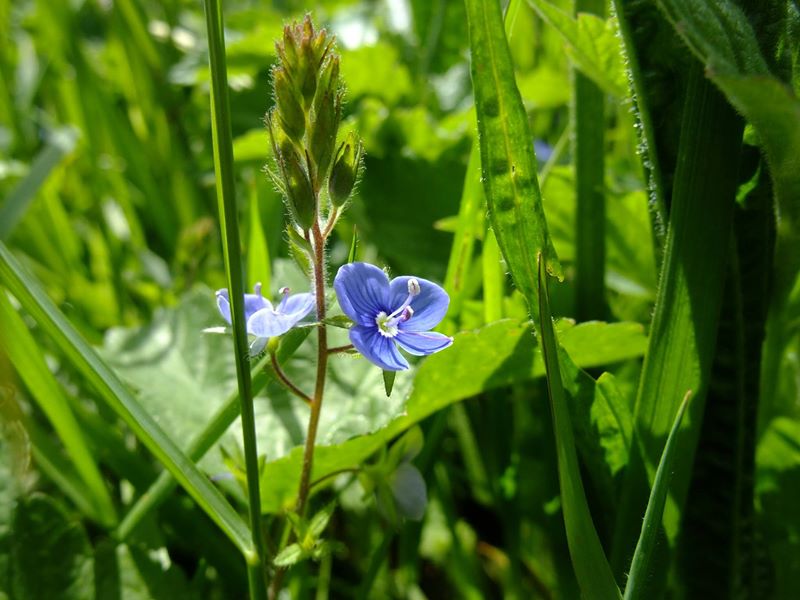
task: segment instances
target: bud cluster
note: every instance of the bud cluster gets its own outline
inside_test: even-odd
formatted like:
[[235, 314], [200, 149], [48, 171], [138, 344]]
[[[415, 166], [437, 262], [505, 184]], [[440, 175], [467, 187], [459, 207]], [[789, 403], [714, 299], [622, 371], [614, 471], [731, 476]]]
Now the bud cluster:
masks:
[[[324, 231], [329, 231], [339, 214], [339, 210], [351, 195], [359, 174], [363, 151], [361, 141], [352, 133], [337, 147], [337, 136], [341, 118], [343, 91], [339, 76], [339, 55], [335, 52], [334, 39], [325, 30], [315, 31], [309, 16], [300, 23], [285, 26], [282, 41], [276, 44], [279, 61], [272, 73], [276, 105], [267, 115], [266, 120], [276, 166], [270, 173], [282, 192], [294, 223], [305, 232], [323, 217], [329, 222]], [[322, 216], [328, 198], [332, 207]]]

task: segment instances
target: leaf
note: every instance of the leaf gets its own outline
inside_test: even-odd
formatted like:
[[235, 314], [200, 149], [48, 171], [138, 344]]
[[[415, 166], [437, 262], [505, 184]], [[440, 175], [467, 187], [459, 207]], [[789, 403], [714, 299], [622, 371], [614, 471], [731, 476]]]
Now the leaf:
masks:
[[722, 91], [730, 102], [756, 129], [765, 152], [775, 186], [775, 195], [779, 205], [778, 234], [776, 255], [784, 258], [776, 262], [776, 301], [778, 306], [785, 301], [800, 267], [800, 102], [791, 87], [771, 74], [766, 61], [760, 50], [756, 34], [746, 16], [738, 6], [728, 0], [720, 2], [681, 0], [660, 0], [659, 3], [678, 33], [686, 42], [694, 54], [706, 64], [708, 76]]
[[51, 132], [47, 144], [35, 158], [26, 177], [16, 186], [0, 206], [0, 240], [7, 240], [17, 224], [24, 216], [28, 206], [35, 198], [38, 191], [45, 182], [55, 167], [68, 155], [74, 150], [78, 136], [78, 132], [71, 128], [65, 127]]
[[667, 440], [657, 469], [643, 521], [641, 534], [632, 560], [624, 595], [625, 600], [652, 597], [642, 582], [650, 577], [655, 547], [666, 501], [678, 446], [676, 442], [682, 418], [689, 403], [691, 390], [685, 396], [679, 408]]
[[392, 371], [387, 371], [385, 370], [382, 372], [385, 392], [387, 397], [390, 397], [393, 387], [396, 375], [396, 372]]
[[95, 551], [96, 598], [113, 598], [117, 600], [186, 600], [197, 597], [190, 592], [189, 585], [183, 573], [174, 564], [164, 565], [155, 555], [155, 551], [123, 544], [116, 544], [112, 541], [107, 541], [100, 544]]
[[249, 547], [249, 537], [246, 525], [222, 495], [185, 455], [179, 449], [172, 440], [135, 399], [109, 366], [104, 362], [74, 328], [48, 297], [37, 280], [25, 272], [4, 244], [0, 241], [0, 279], [55, 343], [67, 359], [86, 379], [115, 413], [124, 420], [139, 439], [177, 479], [198, 504], [232, 540], [243, 551]]
[[104, 526], [112, 526], [116, 520], [115, 509], [96, 461], [89, 448], [83, 433], [72, 411], [62, 388], [49, 369], [37, 344], [21, 317], [13, 308], [6, 294], [0, 291], [0, 327], [13, 343], [4, 348], [16, 370], [53, 426], [85, 486], [81, 493], [87, 495], [88, 504], [93, 507], [90, 516]]
[[539, 252], [543, 255], [548, 271], [560, 277], [561, 269], [548, 233], [537, 177], [537, 166], [527, 117], [515, 79], [499, 3], [493, 0], [466, 0], [470, 39], [471, 69], [478, 124], [484, 189], [494, 231], [515, 283], [525, 298], [531, 315], [538, 317], [538, 287], [534, 258]]
[[63, 509], [54, 501], [42, 495], [37, 494], [26, 498], [20, 498], [14, 514], [10, 550], [10, 590], [13, 598], [20, 600], [47, 598], [57, 598], [67, 600], [94, 600], [94, 580], [92, 552], [87, 535], [79, 523], [70, 520]]
[[286, 567], [291, 566], [303, 559], [305, 554], [300, 544], [294, 543], [288, 546], [278, 553], [273, 560], [273, 564], [279, 567]]
[[538, 261], [540, 333], [544, 360], [546, 366], [548, 387], [556, 443], [561, 501], [569, 550], [578, 583], [585, 597], [612, 599], [621, 597], [592, 520], [582, 482], [577, 456], [573, 428], [561, 377], [558, 353], [558, 343], [552, 323], [543, 258], [539, 255]]
[[[364, 428], [370, 421], [352, 414], [374, 415], [375, 406], [387, 409], [378, 369], [370, 367], [371, 384], [363, 386], [378, 405], [365, 400], [366, 396], [342, 397], [331, 402], [330, 392], [326, 398], [328, 410], [322, 410], [321, 439], [316, 449], [312, 481], [338, 470], [357, 467], [396, 436], [428, 416], [451, 404], [483, 392], [542, 376], [545, 368], [530, 323], [507, 319], [474, 331], [457, 333], [452, 348], [426, 358], [419, 368], [411, 392], [396, 389], [392, 396], [390, 411], [382, 412], [371, 428]], [[582, 367], [594, 366], [640, 356], [647, 343], [639, 324], [607, 324], [598, 322], [578, 325], [563, 320], [559, 325], [564, 347], [570, 352], [575, 363]], [[266, 512], [279, 512], [292, 506], [297, 489], [302, 458], [302, 447], [297, 446], [280, 459], [266, 463], [263, 474], [262, 509]], [[353, 424], [361, 423], [361, 433], [372, 432], [368, 435], [357, 435], [354, 427], [322, 434], [324, 430], [341, 421], [345, 414]], [[274, 440], [279, 434], [280, 422], [271, 421], [267, 427]], [[348, 377], [363, 381], [364, 371], [357, 371]], [[332, 380], [342, 376], [339, 369], [333, 366]], [[585, 345], [585, 337], [591, 337], [597, 345]], [[303, 440], [298, 433], [297, 444]]]
[[565, 48], [569, 57], [578, 69], [605, 91], [619, 98], [627, 98], [628, 88], [615, 21], [611, 19], [604, 19], [591, 13], [579, 13], [575, 19], [546, 0], [528, 0], [528, 2], [549, 25], [558, 31], [567, 43]]

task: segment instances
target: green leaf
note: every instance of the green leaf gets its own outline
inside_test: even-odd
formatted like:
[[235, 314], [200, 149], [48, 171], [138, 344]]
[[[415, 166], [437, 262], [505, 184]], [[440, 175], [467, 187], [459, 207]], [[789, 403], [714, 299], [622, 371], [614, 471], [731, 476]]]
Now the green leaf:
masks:
[[539, 252], [543, 255], [548, 272], [561, 277], [561, 269], [548, 233], [536, 174], [537, 168], [527, 116], [516, 83], [499, 4], [494, 0], [466, 0], [470, 38], [471, 68], [478, 124], [484, 189], [494, 231], [515, 283], [527, 301], [530, 312], [535, 318], [538, 313], [538, 287], [534, 258]]
[[95, 551], [96, 598], [113, 598], [117, 600], [182, 600], [196, 597], [190, 592], [189, 585], [183, 573], [173, 564], [165, 566], [154, 556], [154, 552], [147, 549], [107, 541], [100, 544]]
[[36, 319], [43, 331], [50, 336], [69, 362], [81, 373], [102, 398], [128, 425], [135, 434], [160, 462], [175, 475], [176, 479], [243, 552], [249, 548], [249, 537], [246, 525], [221, 494], [185, 455], [178, 448], [172, 440], [135, 399], [111, 369], [96, 353], [74, 328], [48, 297], [37, 280], [25, 272], [4, 244], [0, 241], [0, 281], [7, 286], [23, 307]]
[[696, 56], [705, 63], [708, 75], [732, 104], [756, 129], [765, 152], [775, 186], [775, 195], [780, 207], [778, 223], [776, 255], [784, 258], [776, 262], [776, 301], [779, 305], [785, 301], [800, 267], [800, 157], [800, 101], [791, 87], [771, 74], [764, 57], [761, 53], [756, 35], [742, 9], [730, 1], [719, 2], [680, 0], [659, 0], [660, 4], [675, 28]]
[[626, 600], [651, 597], [642, 582], [648, 578], [653, 567], [654, 551], [672, 476], [676, 453], [678, 447], [676, 441], [681, 422], [691, 396], [691, 390], [685, 396], [679, 408], [667, 440], [657, 469], [643, 521], [641, 534], [639, 538], [630, 568], [624, 596]]
[[93, 512], [90, 516], [105, 526], [112, 526], [116, 520], [116, 512], [102, 475], [60, 385], [48, 367], [36, 342], [21, 317], [13, 308], [6, 294], [0, 291], [0, 327], [12, 343], [3, 348], [33, 396], [52, 424], [82, 480], [89, 497], [89, 504], [93, 506]]
[[10, 589], [13, 598], [20, 600], [47, 598], [57, 598], [67, 600], [94, 600], [94, 580], [92, 550], [87, 536], [80, 523], [71, 521], [61, 507], [52, 500], [41, 494], [19, 499], [14, 515], [11, 540], [10, 576]]
[[391, 396], [392, 391], [396, 375], [396, 372], [383, 370], [382, 373], [384, 385], [385, 392], [387, 397]]
[[540, 333], [542, 341], [543, 355], [547, 371], [548, 388], [556, 442], [561, 500], [569, 550], [578, 583], [585, 597], [612, 599], [621, 597], [592, 520], [581, 478], [571, 420], [561, 376], [558, 353], [558, 341], [553, 327], [542, 257], [540, 254], [538, 275], [540, 290], [539, 295]]
[[[631, 465], [627, 472], [618, 514], [623, 515], [615, 527], [613, 553], [614, 569], [620, 574], [626, 568], [640, 531], [639, 515], [645, 509], [655, 471], [681, 399], [687, 390], [693, 390], [696, 398], [682, 427], [685, 431], [676, 458], [676, 476], [664, 518], [665, 531], [671, 539], [677, 533], [679, 509], [685, 499], [691, 472], [691, 465], [700, 429], [699, 424], [705, 402], [706, 387], [713, 357], [729, 252], [743, 124], [719, 92], [704, 78], [701, 68], [697, 65], [692, 68], [683, 117], [680, 146], [663, 265], [649, 340], [634, 411], [636, 441], [632, 446]], [[653, 579], [652, 583], [657, 589], [663, 583]]]
[[0, 207], [0, 240], [6, 240], [17, 224], [23, 217], [28, 207], [54, 168], [74, 149], [78, 136], [77, 132], [70, 128], [63, 128], [51, 132], [47, 145], [41, 150], [34, 160], [27, 175], [8, 196]]
[[310, 519], [308, 527], [308, 534], [314, 539], [319, 538], [327, 526], [332, 516], [335, 509], [335, 503], [331, 503], [318, 512]]
[[248, 580], [251, 596], [256, 600], [267, 597], [264, 567], [264, 539], [261, 531], [260, 488], [258, 458], [251, 374], [248, 362], [249, 352], [245, 321], [243, 273], [235, 187], [229, 93], [227, 75], [225, 41], [222, 3], [218, 0], [205, 0], [206, 29], [208, 37], [209, 64], [211, 73], [211, 96], [210, 100], [212, 141], [219, 219], [224, 261], [230, 298], [230, 308], [239, 395], [247, 481], [248, 509], [252, 547], [245, 551], [248, 567]]
[[[401, 373], [389, 406], [384, 394], [378, 370], [365, 361], [367, 370], [355, 370], [356, 363], [345, 371], [334, 366], [329, 385], [345, 377], [361, 384], [328, 404], [329, 410], [322, 415], [319, 444], [316, 449], [312, 481], [338, 470], [357, 467], [396, 436], [428, 416], [452, 404], [485, 391], [544, 376], [544, 367], [530, 323], [507, 319], [474, 331], [457, 333], [452, 348], [426, 358], [417, 371], [410, 394], [408, 390], [408, 379]], [[560, 321], [559, 329], [563, 344], [577, 365], [584, 367], [597, 366], [640, 356], [647, 344], [642, 326], [630, 323], [608, 324], [595, 322], [575, 326], [570, 321]], [[293, 506], [302, 462], [302, 447], [295, 447], [283, 457], [266, 463], [262, 477], [265, 483], [262, 507], [265, 512], [279, 512]], [[273, 441], [280, 436], [280, 421], [271, 420], [263, 422]], [[330, 387], [326, 392], [329, 400], [335, 394]], [[591, 345], [584, 343], [587, 338], [595, 342]], [[344, 356], [347, 361], [360, 360]], [[300, 445], [302, 438], [298, 436], [296, 443]]]
[[279, 567], [286, 567], [294, 565], [305, 557], [305, 553], [300, 545], [294, 542], [285, 548], [274, 557], [273, 564]]
[[580, 13], [574, 18], [546, 0], [528, 0], [528, 2], [549, 25], [558, 31], [567, 43], [565, 48], [569, 57], [578, 69], [605, 91], [619, 98], [625, 98], [628, 92], [615, 19], [604, 19], [594, 14]]
[[271, 276], [269, 248], [262, 224], [258, 201], [257, 186], [253, 182], [250, 203], [250, 214], [247, 265], [248, 280], [251, 285], [260, 282], [266, 290], [271, 289]]

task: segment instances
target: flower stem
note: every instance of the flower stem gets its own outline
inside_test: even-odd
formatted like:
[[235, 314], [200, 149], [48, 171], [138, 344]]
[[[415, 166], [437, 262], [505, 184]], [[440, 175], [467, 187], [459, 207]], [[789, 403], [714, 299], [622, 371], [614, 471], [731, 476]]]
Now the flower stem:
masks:
[[332, 347], [328, 349], [328, 355], [347, 352], [354, 349], [354, 346], [350, 344], [342, 346]]
[[306, 439], [301, 477], [295, 511], [301, 516], [304, 512], [309, 492], [315, 442], [323, 397], [328, 357], [327, 336], [327, 328], [324, 322], [326, 316], [325, 295], [325, 280], [324, 249], [325, 239], [318, 223], [314, 223], [311, 232], [313, 239], [313, 264], [314, 292], [316, 297], [317, 311], [317, 319], [320, 323], [318, 330], [318, 349], [317, 372], [315, 389], [311, 404], [311, 411]]
[[311, 397], [296, 386], [287, 376], [280, 366], [274, 353], [271, 353], [270, 356], [272, 367], [280, 382], [290, 391], [305, 402], [306, 404], [311, 405], [313, 401]]

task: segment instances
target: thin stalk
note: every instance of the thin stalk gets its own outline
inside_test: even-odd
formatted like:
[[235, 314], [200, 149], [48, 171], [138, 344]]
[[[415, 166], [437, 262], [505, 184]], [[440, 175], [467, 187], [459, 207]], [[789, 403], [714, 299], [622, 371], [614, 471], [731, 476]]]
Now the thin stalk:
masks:
[[318, 223], [315, 223], [311, 231], [313, 238], [313, 268], [314, 286], [317, 308], [317, 318], [320, 323], [318, 330], [318, 352], [316, 381], [304, 451], [303, 464], [296, 507], [296, 511], [300, 516], [304, 512], [310, 488], [310, 479], [313, 466], [313, 459], [314, 449], [324, 391], [328, 358], [327, 335], [327, 327], [323, 321], [326, 317], [325, 294], [325, 283], [324, 246], [325, 240]]
[[[575, 293], [575, 313], [579, 321], [605, 318], [605, 207], [604, 186], [605, 94], [598, 86], [582, 73], [574, 69], [574, 142], [576, 182]], [[575, 11], [603, 16], [605, 5], [604, 0], [575, 0]]]
[[288, 377], [279, 365], [275, 354], [271, 352], [270, 357], [272, 366], [275, 373], [280, 382], [290, 391], [309, 405], [311, 405], [313, 401], [311, 397], [296, 386]]
[[239, 390], [247, 482], [249, 518], [253, 549], [245, 554], [248, 568], [248, 582], [251, 599], [266, 599], [266, 585], [264, 563], [264, 543], [262, 533], [261, 517], [260, 482], [251, 377], [249, 365], [249, 352], [244, 315], [244, 292], [236, 200], [234, 186], [232, 141], [224, 40], [222, 7], [219, 0], [205, 0], [212, 89], [211, 99], [212, 121], [212, 135], [223, 251], [231, 303], [231, 311], [238, 386]]
[[354, 347], [351, 343], [347, 345], [333, 347], [328, 349], [328, 354], [331, 355], [331, 354], [344, 353], [354, 349]]

